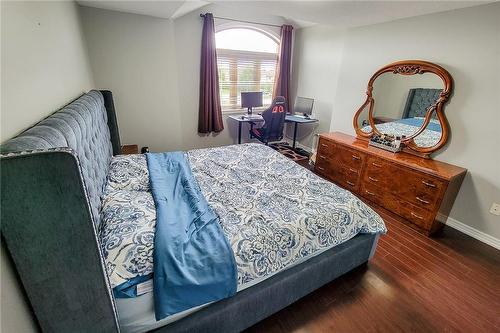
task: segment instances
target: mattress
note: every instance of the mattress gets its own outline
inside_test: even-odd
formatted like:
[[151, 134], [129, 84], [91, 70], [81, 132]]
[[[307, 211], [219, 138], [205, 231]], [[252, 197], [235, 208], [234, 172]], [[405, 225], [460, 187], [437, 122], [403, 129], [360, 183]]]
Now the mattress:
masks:
[[[194, 176], [203, 194], [220, 219], [221, 226], [233, 250], [238, 272], [238, 291], [252, 286], [280, 272], [303, 262], [329, 249], [350, 239], [359, 233], [384, 233], [386, 229], [382, 219], [371, 209], [349, 192], [319, 177], [266, 146], [258, 144], [240, 145], [194, 150], [186, 152]], [[104, 197], [101, 216], [103, 223], [100, 232], [103, 252], [112, 287], [116, 289], [137, 277], [148, 278], [153, 271], [153, 245], [156, 219], [153, 200], [149, 191], [147, 164], [144, 155], [122, 155], [112, 160]], [[191, 309], [156, 322], [154, 316], [152, 293], [146, 293], [132, 298], [117, 298], [121, 329], [126, 332], [138, 332], [151, 329], [179, 319], [201, 308]]]

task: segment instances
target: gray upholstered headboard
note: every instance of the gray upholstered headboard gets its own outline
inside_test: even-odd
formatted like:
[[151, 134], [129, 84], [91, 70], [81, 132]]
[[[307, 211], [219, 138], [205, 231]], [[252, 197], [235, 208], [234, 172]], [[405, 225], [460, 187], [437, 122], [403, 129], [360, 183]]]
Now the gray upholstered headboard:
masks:
[[[4, 154], [10, 152], [16, 152], [54, 148], [71, 148], [77, 156], [80, 164], [84, 182], [87, 192], [94, 222], [99, 225], [100, 198], [106, 181], [109, 165], [113, 152], [107, 114], [103, 94], [97, 90], [93, 90], [74, 101], [65, 107], [2, 145], [0, 150]], [[119, 141], [118, 131], [113, 139]]]
[[1, 207], [2, 235], [21, 279], [22, 283], [42, 330], [54, 332], [119, 332], [114, 302], [104, 266], [97, 237], [97, 229], [99, 221], [100, 200], [106, 180], [111, 157], [120, 151], [120, 141], [111, 91], [92, 91], [86, 94], [1, 146]]
[[[426, 88], [414, 88], [409, 90], [408, 96], [405, 105], [402, 118], [425, 117], [427, 113], [427, 109], [432, 105], [436, 103], [440, 96], [442, 89]], [[438, 116], [434, 113], [432, 117], [435, 118]]]

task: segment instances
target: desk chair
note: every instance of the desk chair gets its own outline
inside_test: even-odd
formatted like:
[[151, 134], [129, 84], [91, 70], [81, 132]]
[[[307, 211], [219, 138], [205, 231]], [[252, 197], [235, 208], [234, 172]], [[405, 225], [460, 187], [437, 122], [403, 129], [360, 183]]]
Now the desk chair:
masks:
[[275, 141], [279, 141], [283, 139], [283, 133], [286, 113], [287, 113], [286, 99], [281, 96], [277, 96], [273, 101], [270, 107], [263, 112], [262, 116], [265, 122], [261, 128], [253, 128], [250, 132], [250, 136], [256, 138], [263, 143], [265, 143], [267, 146], [269, 142]]

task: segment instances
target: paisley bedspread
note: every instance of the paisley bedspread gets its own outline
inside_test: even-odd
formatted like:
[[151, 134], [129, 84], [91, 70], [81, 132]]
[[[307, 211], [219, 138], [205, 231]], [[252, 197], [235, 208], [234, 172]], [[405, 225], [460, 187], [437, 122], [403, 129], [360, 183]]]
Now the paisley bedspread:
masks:
[[[260, 144], [243, 144], [222, 147], [194, 150], [186, 152], [194, 176], [204, 196], [219, 217], [222, 228], [231, 246], [237, 264], [239, 289], [268, 277], [299, 262], [303, 261], [350, 239], [359, 233], [386, 233], [384, 221], [370, 208], [349, 192], [321, 178], [270, 148]], [[144, 183], [144, 172], [148, 172], [145, 158], [141, 154], [115, 157], [122, 159], [134, 159], [134, 168], [123, 161], [114, 164], [128, 169], [111, 168], [111, 173], [128, 174], [128, 178], [110, 174], [106, 197], [103, 202], [101, 240], [111, 282], [114, 287], [138, 276], [151, 274], [153, 265], [153, 245], [155, 225], [154, 205], [148, 187]], [[128, 196], [138, 195], [141, 201], [123, 199]], [[132, 182], [134, 174], [139, 177]], [[135, 194], [126, 194], [127, 190]], [[121, 190], [121, 194], [113, 193]]]

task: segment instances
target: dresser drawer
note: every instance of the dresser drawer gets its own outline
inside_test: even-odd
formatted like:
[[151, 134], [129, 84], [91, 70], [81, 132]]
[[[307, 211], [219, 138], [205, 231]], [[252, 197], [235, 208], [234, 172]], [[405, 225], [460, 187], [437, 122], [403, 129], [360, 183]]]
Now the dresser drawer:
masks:
[[399, 196], [413, 204], [428, 210], [432, 210], [440, 203], [439, 201], [447, 186], [446, 182], [444, 182], [434, 177], [425, 175], [421, 173], [400, 169], [398, 194]]
[[350, 174], [344, 170], [343, 171], [341, 166], [336, 165], [333, 167], [336, 171], [332, 172], [333, 178], [334, 181], [350, 191], [355, 192], [357, 192], [359, 188], [360, 178], [357, 174], [352, 173]]
[[336, 182], [346, 189], [353, 192], [357, 192], [359, 187], [359, 180], [357, 179], [350, 179], [346, 177], [343, 175], [336, 174], [335, 176], [334, 174], [334, 181]]
[[316, 165], [318, 164], [322, 164], [331, 163], [332, 158], [329, 156], [324, 154], [318, 153], [317, 152], [316, 161]]
[[350, 168], [354, 169], [360, 172], [363, 165], [364, 160], [366, 159], [366, 155], [358, 151], [339, 145], [336, 148], [333, 162], [339, 165], [343, 165]]
[[[348, 178], [353, 178], [357, 181], [360, 176], [361, 172], [361, 169], [356, 168], [342, 164], [338, 165], [338, 163], [335, 167], [337, 172], [343, 175]], [[331, 163], [334, 164], [334, 162]]]
[[399, 215], [416, 225], [424, 229], [428, 229], [431, 224], [432, 224], [434, 215], [429, 211], [416, 206], [402, 200], [400, 200], [399, 204], [399, 208], [398, 215]]
[[363, 181], [369, 184], [380, 186], [387, 186], [392, 183], [391, 171], [393, 168], [391, 165], [383, 160], [371, 156], [367, 158], [365, 170], [363, 177]]
[[330, 141], [320, 137], [318, 145], [318, 149], [317, 153], [318, 157], [320, 156], [329, 157], [334, 155], [335, 150], [336, 146], [334, 143]]
[[362, 182], [361, 187], [360, 194], [367, 199], [375, 203], [380, 206], [385, 208], [391, 211], [396, 214], [399, 214], [399, 209], [400, 201], [398, 197], [392, 194], [382, 187], [364, 182]]
[[382, 188], [375, 185], [371, 185], [366, 183], [362, 183], [360, 193], [362, 196], [382, 207], [386, 207], [384, 198], [385, 192]]
[[414, 224], [424, 229], [432, 222], [432, 213], [426, 210], [400, 199], [400, 198], [395, 195], [388, 192], [383, 188], [378, 186], [365, 183], [362, 183], [360, 193], [363, 197], [380, 206], [404, 218]]
[[333, 169], [329, 158], [322, 155], [317, 155], [317, 157], [315, 165], [315, 172], [316, 172], [328, 178], [331, 178], [333, 173]]

